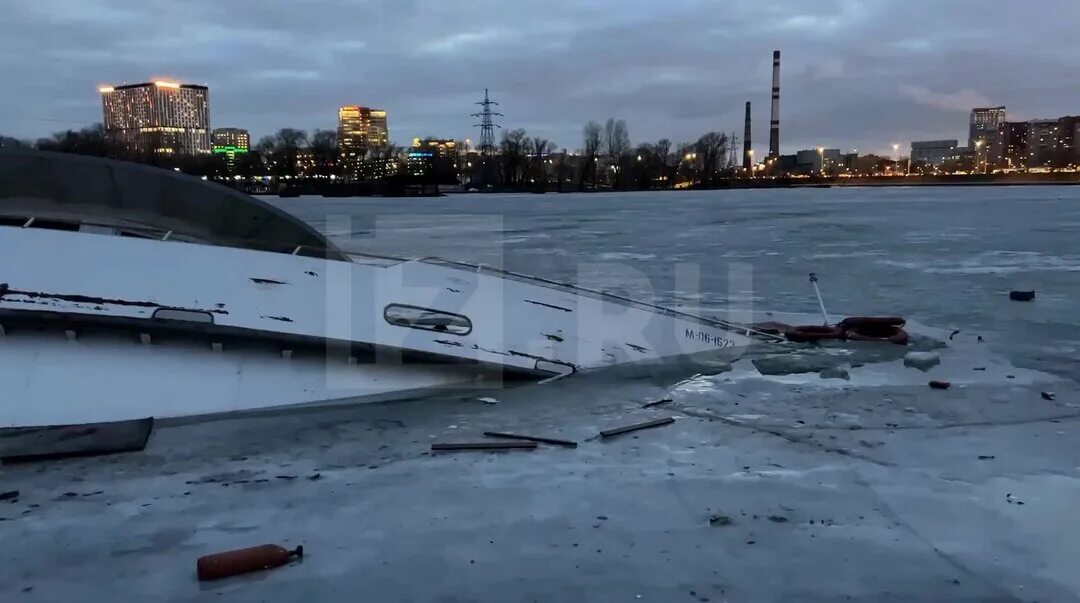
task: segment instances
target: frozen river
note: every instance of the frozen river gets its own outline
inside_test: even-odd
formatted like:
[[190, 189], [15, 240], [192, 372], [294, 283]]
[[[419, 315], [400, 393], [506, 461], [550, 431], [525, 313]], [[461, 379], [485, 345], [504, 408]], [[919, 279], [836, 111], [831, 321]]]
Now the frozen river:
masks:
[[[599, 288], [627, 291], [634, 297], [710, 313], [748, 308], [817, 313], [817, 304], [806, 276], [816, 272], [829, 310], [839, 315], [899, 314], [926, 324], [982, 335], [994, 349], [1006, 352], [1019, 363], [1080, 379], [1077, 345], [1080, 340], [1080, 243], [1080, 187], [940, 187], [715, 191], [675, 193], [504, 195], [458, 195], [439, 198], [330, 200], [316, 197], [282, 200], [278, 203], [323, 230], [348, 250], [406, 256], [432, 255], [482, 263]], [[1009, 289], [1036, 289], [1036, 304], [1018, 304], [1007, 299]]]
[[[802, 313], [795, 321], [812, 321], [817, 308], [806, 274], [816, 272], [832, 314], [902, 314], [912, 319], [913, 345], [853, 344], [762, 351], [731, 365], [635, 374], [581, 375], [553, 383], [387, 404], [359, 405], [157, 428], [145, 452], [0, 468], [0, 491], [20, 490], [17, 499], [1, 503], [0, 601], [335, 601], [436, 602], [1049, 601], [1080, 601], [1080, 469], [1080, 364], [1077, 360], [1080, 187], [742, 191], [666, 194], [455, 196], [431, 199], [280, 200], [350, 250], [409, 256], [440, 255], [606, 288], [710, 314], [770, 310]], [[204, 585], [194, 580], [195, 559], [203, 554], [268, 542], [305, 546], [304, 561], [273, 571]], [[481, 440], [488, 429], [573, 439], [578, 449], [543, 447], [530, 452], [432, 454], [431, 442]], [[595, 437], [600, 430], [669, 416], [674, 424], [605, 440]], [[900, 357], [911, 348], [939, 353], [940, 363], [924, 372], [904, 365]], [[1009, 302], [1007, 292], [1035, 288], [1035, 303]], [[953, 382], [947, 391], [927, 388], [929, 378]]]

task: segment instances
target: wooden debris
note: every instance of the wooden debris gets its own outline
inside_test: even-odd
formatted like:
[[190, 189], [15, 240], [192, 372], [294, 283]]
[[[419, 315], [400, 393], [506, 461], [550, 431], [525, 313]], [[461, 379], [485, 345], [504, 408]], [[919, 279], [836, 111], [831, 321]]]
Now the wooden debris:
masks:
[[667, 425], [674, 423], [676, 419], [668, 418], [660, 419], [626, 426], [599, 432], [600, 437], [605, 438], [611, 437], [639, 430]]
[[668, 403], [673, 402], [673, 399], [667, 398], [648, 403], [642, 406], [642, 408], [650, 408], [658, 406], [664, 404]]
[[525, 449], [535, 449], [537, 446], [536, 442], [529, 441], [527, 442], [486, 442], [464, 443], [435, 443], [431, 445], [431, 451], [451, 451], [474, 450], [502, 450]]
[[488, 431], [483, 434], [489, 437], [512, 439], [535, 442], [572, 448], [576, 448], [578, 446], [577, 442], [557, 439], [517, 434], [498, 432], [492, 432]]
[[940, 389], [942, 390], [949, 389], [951, 385], [949, 382], [937, 380], [933, 380], [929, 382], [929, 386], [934, 389]]

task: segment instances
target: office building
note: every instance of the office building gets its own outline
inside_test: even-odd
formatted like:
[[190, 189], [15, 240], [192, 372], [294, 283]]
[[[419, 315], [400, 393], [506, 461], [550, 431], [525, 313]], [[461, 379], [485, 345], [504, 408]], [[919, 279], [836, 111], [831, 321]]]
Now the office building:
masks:
[[406, 162], [407, 174], [414, 176], [425, 176], [437, 178], [440, 183], [450, 183], [456, 181], [460, 158], [459, 153], [460, 144], [452, 139], [423, 139], [415, 138], [407, 154]]
[[913, 164], [922, 164], [932, 166], [940, 166], [950, 161], [959, 160], [958, 141], [954, 139], [950, 140], [916, 141], [911, 143], [910, 159]]
[[1028, 167], [1053, 167], [1062, 163], [1063, 155], [1062, 131], [1063, 127], [1062, 121], [1058, 119], [1043, 119], [1041, 120], [1032, 120], [1028, 125]]
[[990, 165], [996, 165], [1001, 162], [1002, 152], [1000, 133], [1000, 126], [1006, 122], [1006, 106], [978, 108], [972, 110], [970, 115], [968, 149], [977, 150], [980, 161], [984, 160]]
[[310, 178], [316, 174], [316, 157], [312, 148], [301, 148], [296, 150], [296, 157], [295, 164], [297, 177], [302, 178]]
[[129, 152], [162, 156], [193, 156], [211, 152], [207, 87], [166, 81], [116, 86], [105, 86], [98, 88], [102, 98], [106, 136], [111, 143]]
[[1000, 129], [1000, 137], [1002, 141], [1002, 159], [1001, 166], [1010, 169], [1018, 169], [1027, 167], [1030, 157], [1028, 144], [1030, 127], [1029, 122], [1005, 122]]
[[239, 128], [217, 128], [212, 131], [212, 147], [215, 152], [224, 152], [227, 150], [231, 150], [235, 152], [247, 152], [250, 148], [250, 136], [247, 130]]
[[248, 153], [250, 146], [250, 136], [247, 130], [238, 128], [220, 128], [212, 130], [212, 152], [216, 155], [225, 156], [229, 173], [236, 171], [236, 155]]
[[385, 146], [389, 143], [389, 136], [386, 111], [355, 105], [346, 105], [339, 109], [338, 139], [340, 159], [344, 177], [351, 180], [363, 180], [372, 175], [365, 174], [365, 158], [369, 149]]
[[808, 150], [801, 150], [796, 153], [796, 163], [795, 172], [806, 174], [819, 174], [824, 172], [829, 173], [834, 172], [843, 167], [841, 157], [841, 153], [839, 149], [812, 149]]

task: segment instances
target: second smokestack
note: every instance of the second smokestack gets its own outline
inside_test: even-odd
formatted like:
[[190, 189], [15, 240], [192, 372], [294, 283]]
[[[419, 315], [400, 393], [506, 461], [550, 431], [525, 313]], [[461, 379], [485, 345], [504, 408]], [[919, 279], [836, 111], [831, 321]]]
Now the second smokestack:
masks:
[[744, 139], [743, 158], [743, 170], [750, 170], [752, 166], [752, 161], [751, 118], [751, 102], [747, 101], [745, 109]]
[[780, 95], [780, 51], [776, 50], [773, 54], [773, 64], [771, 110], [770, 132], [769, 155], [770, 158], [775, 158], [779, 156], [780, 136], [779, 126], [780, 124], [779, 109]]

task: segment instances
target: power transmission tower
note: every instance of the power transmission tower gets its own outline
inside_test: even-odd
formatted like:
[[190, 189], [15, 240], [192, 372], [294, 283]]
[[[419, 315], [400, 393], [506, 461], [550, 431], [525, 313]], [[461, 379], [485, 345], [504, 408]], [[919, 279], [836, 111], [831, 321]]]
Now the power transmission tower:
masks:
[[503, 116], [502, 114], [492, 110], [492, 106], [498, 106], [498, 102], [490, 100], [488, 93], [488, 89], [485, 88], [484, 100], [480, 102], [474, 103], [482, 106], [482, 110], [477, 113], [471, 114], [471, 116], [481, 118], [479, 124], [475, 124], [474, 127], [481, 127], [481, 134], [479, 144], [479, 148], [481, 155], [488, 157], [494, 154], [495, 146], [494, 128], [501, 128], [501, 126], [493, 122], [493, 118]]

